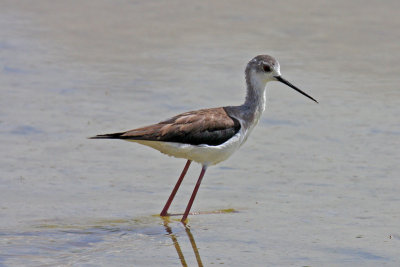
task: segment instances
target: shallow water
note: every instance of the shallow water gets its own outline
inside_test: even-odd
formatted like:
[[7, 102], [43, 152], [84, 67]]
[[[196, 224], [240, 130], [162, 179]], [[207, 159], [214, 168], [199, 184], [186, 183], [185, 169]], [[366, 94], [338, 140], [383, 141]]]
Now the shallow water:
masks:
[[[0, 171], [0, 266], [46, 266], [63, 265], [86, 266], [180, 266], [223, 264], [227, 266], [310, 266], [399, 265], [400, 233], [399, 161], [400, 129], [399, 53], [400, 25], [398, 1], [311, 1], [267, 2], [215, 1], [188, 3], [173, 0], [168, 3], [113, 1], [60, 2], [48, 1], [1, 1], [0, 6]], [[189, 217], [189, 229], [183, 227], [176, 216], [165, 222], [158, 215], [186, 161], [167, 157], [146, 147], [120, 141], [90, 140], [85, 138], [97, 134], [124, 130], [156, 122], [187, 110], [242, 103], [244, 95], [244, 68], [248, 60], [260, 53], [273, 54], [280, 62], [283, 76], [320, 101], [318, 105], [281, 84], [268, 84], [268, 107], [259, 124], [241, 150], [230, 159], [208, 170], [192, 210], [207, 213]], [[179, 213], [184, 210], [201, 167], [193, 164], [171, 208], [171, 212]], [[236, 211], [212, 214], [218, 210]]]

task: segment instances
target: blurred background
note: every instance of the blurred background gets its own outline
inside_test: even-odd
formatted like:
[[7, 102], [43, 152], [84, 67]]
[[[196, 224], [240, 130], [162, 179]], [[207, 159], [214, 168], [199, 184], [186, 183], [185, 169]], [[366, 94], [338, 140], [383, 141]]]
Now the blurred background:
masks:
[[[0, 8], [0, 266], [47, 266], [62, 265], [85, 266], [184, 266], [222, 264], [229, 266], [356, 266], [399, 266], [400, 232], [400, 184], [399, 175], [400, 117], [399, 64], [400, 22], [398, 1], [174, 1], [15, 1], [1, 0]], [[269, 83], [267, 90], [267, 110], [245, 145], [228, 160], [208, 170], [192, 210], [211, 213], [189, 217], [189, 228], [185, 229], [174, 216], [165, 222], [158, 216], [186, 161], [169, 157], [149, 148], [123, 141], [87, 140], [90, 135], [126, 130], [154, 123], [188, 110], [242, 104], [245, 94], [244, 69], [248, 61], [258, 54], [269, 54], [280, 60], [282, 76], [318, 100], [318, 105], [280, 83]], [[200, 170], [200, 165], [193, 164], [171, 208], [171, 212], [183, 212]]]

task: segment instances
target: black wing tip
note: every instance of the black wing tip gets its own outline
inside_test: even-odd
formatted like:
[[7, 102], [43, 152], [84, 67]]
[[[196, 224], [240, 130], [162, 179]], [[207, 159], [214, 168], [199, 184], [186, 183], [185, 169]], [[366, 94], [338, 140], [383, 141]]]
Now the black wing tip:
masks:
[[123, 139], [123, 137], [120, 137], [125, 133], [123, 132], [119, 133], [105, 134], [103, 134], [94, 136], [87, 138], [90, 139]]

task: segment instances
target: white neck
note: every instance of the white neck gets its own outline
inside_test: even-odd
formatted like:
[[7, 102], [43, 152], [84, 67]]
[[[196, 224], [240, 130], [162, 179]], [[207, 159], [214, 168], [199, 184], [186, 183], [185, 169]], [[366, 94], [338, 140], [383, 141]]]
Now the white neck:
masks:
[[242, 106], [249, 110], [250, 112], [254, 113], [254, 118], [258, 123], [258, 121], [266, 106], [266, 88], [265, 88], [267, 81], [263, 79], [264, 78], [254, 72], [250, 71], [249, 73], [246, 73], [247, 92], [245, 101]]

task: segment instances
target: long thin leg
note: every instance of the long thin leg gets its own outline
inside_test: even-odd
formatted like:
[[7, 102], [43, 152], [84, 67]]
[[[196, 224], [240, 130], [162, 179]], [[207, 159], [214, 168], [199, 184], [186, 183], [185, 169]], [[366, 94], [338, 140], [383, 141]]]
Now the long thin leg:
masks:
[[208, 166], [203, 165], [201, 172], [195, 187], [190, 199], [183, 216], [181, 220], [181, 222], [185, 224], [187, 217], [190, 211], [192, 205], [196, 196], [197, 192], [199, 188], [203, 177], [206, 171], [207, 167]]
[[163, 209], [160, 214], [160, 216], [167, 216], [168, 213], [167, 213], [170, 206], [184, 178], [191, 163], [191, 160], [188, 160], [177, 182]]

